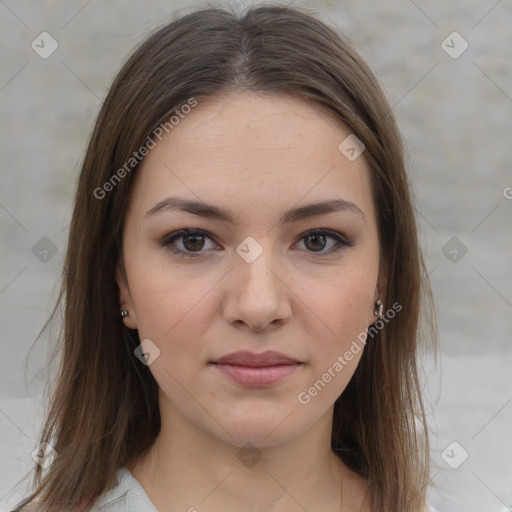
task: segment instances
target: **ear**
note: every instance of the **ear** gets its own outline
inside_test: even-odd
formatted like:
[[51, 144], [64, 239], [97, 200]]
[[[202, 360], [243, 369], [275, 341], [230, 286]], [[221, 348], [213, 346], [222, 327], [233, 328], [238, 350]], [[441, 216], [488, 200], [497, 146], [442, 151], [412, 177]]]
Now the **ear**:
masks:
[[375, 315], [375, 305], [376, 301], [380, 299], [384, 308], [384, 311], [390, 306], [386, 304], [387, 287], [388, 283], [388, 267], [387, 262], [383, 256], [380, 261], [379, 268], [379, 272], [377, 280], [373, 299], [372, 308], [370, 314], [370, 324], [374, 323], [378, 319]]
[[120, 303], [119, 312], [124, 310], [128, 311], [128, 315], [122, 319], [125, 326], [131, 329], [137, 329], [136, 315], [127, 280], [126, 275], [120, 264], [117, 264], [115, 279], [118, 285], [119, 291], [119, 301]]

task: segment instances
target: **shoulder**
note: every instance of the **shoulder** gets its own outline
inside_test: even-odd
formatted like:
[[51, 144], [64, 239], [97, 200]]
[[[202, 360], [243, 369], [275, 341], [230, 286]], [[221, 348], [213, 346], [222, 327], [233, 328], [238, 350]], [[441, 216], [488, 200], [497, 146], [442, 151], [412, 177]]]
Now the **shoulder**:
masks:
[[126, 468], [120, 468], [117, 473], [117, 485], [104, 493], [97, 498], [90, 512], [126, 512], [128, 509], [127, 504], [130, 490], [133, 485], [130, 479], [130, 474]]
[[145, 512], [158, 512], [149, 499], [144, 490], [138, 481], [125, 466], [117, 471], [118, 482], [116, 486], [107, 492], [101, 495], [95, 502], [91, 512], [126, 512], [130, 511]]
[[[158, 512], [151, 502], [140, 484], [126, 467], [118, 469], [116, 476], [116, 483], [113, 487], [97, 497], [93, 504], [88, 510], [90, 512], [127, 512], [131, 511], [144, 512]], [[40, 507], [36, 504], [31, 508], [24, 508], [28, 512], [41, 512]], [[72, 512], [84, 512], [87, 508], [83, 502]]]

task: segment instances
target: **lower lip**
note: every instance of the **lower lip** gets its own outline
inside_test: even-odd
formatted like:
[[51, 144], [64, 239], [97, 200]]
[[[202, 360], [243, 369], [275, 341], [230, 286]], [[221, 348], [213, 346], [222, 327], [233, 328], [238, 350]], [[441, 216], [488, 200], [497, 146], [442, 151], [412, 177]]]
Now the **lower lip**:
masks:
[[299, 369], [303, 365], [298, 363], [296, 364], [283, 364], [264, 367], [256, 367], [242, 366], [227, 364], [215, 364], [214, 366], [226, 376], [232, 380], [242, 385], [255, 387], [262, 386], [266, 386], [278, 383]]

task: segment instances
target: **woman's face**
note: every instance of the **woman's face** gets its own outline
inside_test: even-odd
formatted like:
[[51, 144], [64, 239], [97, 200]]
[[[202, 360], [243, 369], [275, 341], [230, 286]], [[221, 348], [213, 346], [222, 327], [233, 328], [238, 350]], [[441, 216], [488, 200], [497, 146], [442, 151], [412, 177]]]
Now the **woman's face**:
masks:
[[364, 154], [357, 158], [350, 139], [338, 148], [351, 132], [307, 102], [292, 97], [234, 93], [201, 101], [147, 154], [137, 172], [125, 225], [123, 253], [127, 280], [117, 271], [122, 309], [130, 310], [124, 324], [137, 330], [145, 353], [149, 354], [149, 368], [159, 385], [162, 418], [174, 418], [234, 445], [272, 446], [298, 436], [320, 421], [330, 424], [333, 404], [351, 379], [362, 354], [365, 329], [376, 320], [374, 302], [379, 296], [379, 246], [375, 212]]

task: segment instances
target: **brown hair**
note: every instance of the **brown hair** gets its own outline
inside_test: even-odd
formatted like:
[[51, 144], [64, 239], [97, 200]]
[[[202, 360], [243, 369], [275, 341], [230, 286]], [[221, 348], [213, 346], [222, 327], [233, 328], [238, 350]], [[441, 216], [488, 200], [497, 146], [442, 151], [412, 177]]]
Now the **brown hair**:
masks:
[[88, 511], [98, 496], [115, 485], [116, 471], [146, 453], [161, 429], [156, 382], [147, 367], [139, 364], [132, 351], [140, 343], [137, 332], [127, 329], [119, 319], [119, 292], [115, 279], [115, 267], [121, 262], [122, 231], [136, 166], [101, 199], [95, 194], [130, 158], [169, 115], [191, 98], [197, 99], [232, 90], [292, 94], [320, 106], [348, 126], [364, 144], [378, 218], [380, 245], [387, 270], [387, 288], [382, 297], [384, 305], [400, 304], [404, 309], [368, 342], [353, 378], [335, 403], [331, 447], [350, 468], [367, 478], [374, 512], [424, 510], [430, 462], [427, 428], [417, 365], [421, 304], [430, 322], [422, 341], [437, 340], [431, 294], [419, 245], [410, 184], [406, 173], [402, 143], [391, 109], [371, 71], [344, 38], [306, 10], [274, 5], [249, 9], [243, 16], [218, 8], [208, 8], [185, 15], [155, 32], [141, 44], [118, 73], [99, 113], [82, 165], [75, 200], [60, 295], [57, 304], [65, 303], [59, 372], [40, 442], [50, 443], [59, 454], [43, 476], [42, 467], [35, 466], [34, 479], [35, 491], [16, 508], [16, 512], [35, 502], [41, 511], [84, 508]]

